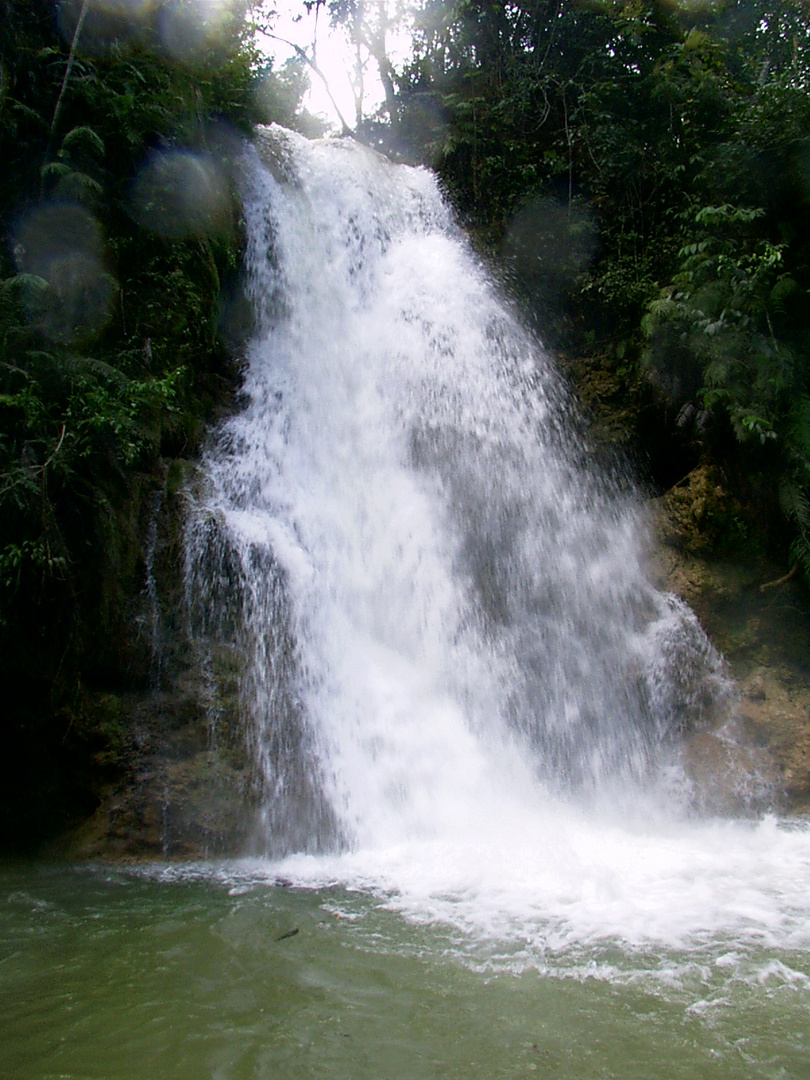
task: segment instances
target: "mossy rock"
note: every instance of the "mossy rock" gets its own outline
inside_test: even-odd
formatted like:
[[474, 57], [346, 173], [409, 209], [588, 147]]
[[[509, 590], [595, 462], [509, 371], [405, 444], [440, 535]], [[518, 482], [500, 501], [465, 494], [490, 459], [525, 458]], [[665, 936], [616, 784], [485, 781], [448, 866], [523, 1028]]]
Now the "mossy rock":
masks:
[[[735, 813], [768, 809], [798, 813], [810, 812], [810, 605], [801, 585], [761, 559], [746, 561], [723, 561], [704, 544], [692, 546], [682, 541], [686, 531], [719, 503], [727, 508], [726, 493], [711, 471], [702, 470], [684, 490], [659, 501], [657, 519], [664, 542], [660, 550], [660, 582], [691, 605], [713, 642], [722, 651], [733, 687], [726, 712], [704, 728], [691, 732], [684, 743], [682, 763], [693, 785], [696, 804], [707, 811]], [[672, 531], [679, 520], [683, 528]]]
[[589, 421], [589, 432], [593, 443], [614, 447], [631, 448], [637, 444], [642, 412], [647, 406], [645, 388], [639, 380], [632, 377], [624, 366], [617, 366], [612, 357], [597, 355], [567, 360], [561, 356], [563, 370], [572, 383], [578, 400]]
[[746, 506], [734, 495], [719, 469], [706, 463], [694, 469], [657, 501], [662, 516], [663, 536], [664, 542], [690, 552], [719, 554], [733, 552], [740, 556], [755, 554], [761, 550], [760, 527], [751, 508]]

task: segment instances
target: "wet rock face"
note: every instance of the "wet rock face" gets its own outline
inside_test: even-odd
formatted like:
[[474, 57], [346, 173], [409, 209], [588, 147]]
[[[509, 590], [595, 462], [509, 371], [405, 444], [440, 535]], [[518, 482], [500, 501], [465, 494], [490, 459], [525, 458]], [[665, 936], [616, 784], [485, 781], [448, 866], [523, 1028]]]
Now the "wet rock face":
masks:
[[690, 793], [693, 805], [701, 813], [742, 815], [757, 813], [773, 805], [778, 776], [772, 759], [767, 749], [750, 745], [733, 717], [715, 729], [696, 732], [686, 738], [682, 751], [681, 762], [691, 787]]
[[709, 557], [711, 542], [701, 530], [719, 519], [720, 511], [731, 512], [727, 496], [710, 470], [700, 469], [658, 503], [658, 533], [662, 539], [659, 569], [660, 581], [690, 604], [716, 646], [721, 650], [736, 688], [725, 715], [688, 734], [683, 747], [683, 765], [694, 787], [696, 803], [710, 811], [742, 812], [769, 809], [794, 813], [810, 813], [810, 604], [796, 579], [780, 580], [783, 571], [762, 561], [732, 563]]
[[[260, 801], [240, 697], [243, 658], [229, 645], [201, 650], [184, 629], [183, 536], [188, 487], [195, 483], [191, 464], [167, 477], [159, 500], [150, 487], [147, 504], [155, 509], [153, 520], [140, 514], [132, 533], [140, 532], [143, 572], [130, 590], [136, 611], [128, 632], [133, 643], [128, 650], [110, 636], [109, 648], [119, 648], [119, 665], [131, 661], [130, 687], [113, 691], [87, 688], [85, 711], [94, 730], [111, 732], [106, 750], [99, 756], [98, 812], [58, 847], [73, 857], [208, 857], [250, 850], [257, 845], [261, 826]], [[719, 709], [704, 709], [685, 672], [684, 694], [696, 707], [686, 711], [679, 757], [697, 810], [711, 813], [810, 812], [810, 607], [795, 579], [762, 589], [781, 576], [779, 570], [760, 563], [736, 564], [706, 558], [690, 531], [698, 518], [690, 510], [683, 533], [669, 501], [659, 509], [659, 583], [689, 603], [724, 658], [735, 688]], [[709, 499], [709, 476], [705, 472], [684, 487]]]
[[787, 805], [793, 810], [810, 812], [810, 685], [785, 667], [755, 669], [741, 684], [741, 698], [737, 704], [736, 711], [744, 737], [752, 747], [765, 749], [770, 757], [776, 775], [775, 780]]
[[183, 539], [190, 486], [194, 485], [194, 464], [175, 462], [160, 487], [150, 488], [138, 529], [132, 529], [131, 543], [141, 569], [128, 584], [129, 608], [118, 617], [125, 630], [117, 635], [112, 619], [105, 650], [116, 657], [113, 686], [101, 687], [88, 680], [83, 684], [82, 715], [84, 724], [97, 733], [100, 747], [89, 766], [87, 785], [98, 809], [84, 823], [51, 843], [51, 850], [72, 857], [207, 857], [247, 850], [258, 820], [253, 775], [239, 697], [240, 659], [231, 649], [201, 649], [188, 633], [183, 574]]
[[659, 518], [664, 542], [679, 549], [709, 556], [729, 551], [756, 551], [760, 543], [761, 524], [755, 510], [745, 505], [732, 495], [720, 470], [714, 466], [702, 465], [694, 469], [658, 500]]
[[796, 813], [810, 813], [810, 686], [797, 680], [788, 669], [761, 667], [738, 684], [738, 695], [732, 703], [727, 718], [714, 728], [694, 733], [687, 738], [683, 753], [683, 763], [693, 785], [697, 804], [708, 811], [758, 812], [765, 808]]
[[[114, 704], [125, 731], [121, 773], [105, 790], [99, 812], [68, 840], [67, 851], [77, 857], [200, 858], [250, 850], [261, 829], [261, 817], [240, 701], [241, 659], [231, 647], [200, 653], [183, 633], [181, 563], [178, 548], [183, 504], [167, 497], [158, 526], [154, 551], [155, 592], [144, 596], [159, 624], [144, 623], [144, 632], [154, 644], [152, 686], [105, 703], [108, 711]], [[794, 581], [761, 591], [761, 584], [776, 577], [773, 568], [713, 562], [669, 544], [662, 547], [659, 580], [691, 605], [723, 654], [735, 688], [719, 708], [687, 710], [680, 755], [696, 811], [710, 813], [810, 812], [810, 672], [805, 663], [810, 654], [810, 612]]]
[[202, 858], [244, 851], [257, 822], [245, 745], [236, 728], [238, 717], [219, 714], [219, 724], [212, 726], [210, 693], [200, 672], [190, 668], [181, 673], [169, 672], [162, 688], [146, 693], [128, 695], [123, 705], [127, 715], [128, 742], [122, 757], [119, 774], [103, 793], [98, 811], [78, 829], [56, 842], [55, 851], [75, 857], [152, 858], [159, 857]]

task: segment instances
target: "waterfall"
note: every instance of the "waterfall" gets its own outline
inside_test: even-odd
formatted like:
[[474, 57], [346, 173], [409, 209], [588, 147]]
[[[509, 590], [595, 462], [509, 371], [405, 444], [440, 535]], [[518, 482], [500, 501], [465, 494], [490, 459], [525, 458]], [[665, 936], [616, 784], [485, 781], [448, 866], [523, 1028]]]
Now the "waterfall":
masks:
[[195, 633], [236, 656], [246, 729], [256, 766], [256, 797], [261, 810], [258, 849], [270, 855], [383, 848], [420, 839], [465, 838], [478, 828], [515, 820], [515, 806], [619, 802], [663, 783], [680, 731], [700, 721], [723, 693], [721, 662], [687, 606], [650, 584], [644, 508], [627, 483], [598, 471], [555, 364], [515, 316], [459, 232], [428, 171], [393, 165], [369, 149], [345, 140], [311, 142], [276, 127], [264, 130], [241, 161], [242, 191], [247, 232], [247, 288], [256, 319], [246, 358], [243, 408], [220, 426], [204, 461], [205, 484], [187, 530], [187, 586]]

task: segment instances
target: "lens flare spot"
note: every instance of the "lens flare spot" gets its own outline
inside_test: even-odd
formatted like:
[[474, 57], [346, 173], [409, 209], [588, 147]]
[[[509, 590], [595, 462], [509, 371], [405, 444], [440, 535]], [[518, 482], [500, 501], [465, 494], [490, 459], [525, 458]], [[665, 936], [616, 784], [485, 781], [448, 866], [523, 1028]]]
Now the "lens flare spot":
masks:
[[587, 209], [575, 202], [570, 204], [547, 196], [527, 201], [516, 213], [509, 226], [502, 250], [524, 284], [530, 288], [538, 300], [552, 306], [577, 277], [588, 268], [598, 245], [598, 231], [595, 222]]
[[54, 202], [38, 206], [22, 219], [15, 230], [13, 248], [15, 263], [19, 272], [41, 279], [43, 288], [27, 292], [28, 302], [24, 302], [29, 319], [51, 338], [70, 341], [94, 335], [107, 323], [117, 284], [105, 265], [103, 235], [99, 223], [84, 207], [71, 203]]
[[58, 27], [64, 40], [71, 43], [75, 40], [77, 51], [86, 55], [97, 56], [106, 55], [111, 49], [133, 43], [143, 37], [154, 8], [153, 0], [92, 0], [84, 6], [83, 0], [62, 0], [58, 7], [57, 16]]
[[158, 13], [157, 28], [162, 47], [170, 57], [181, 63], [191, 64], [216, 61], [216, 48], [238, 15], [232, 0], [175, 0], [163, 5]]
[[113, 49], [136, 44], [150, 48], [155, 47], [174, 61], [187, 64], [217, 64], [225, 55], [218, 47], [235, 25], [243, 19], [244, 11], [232, 0], [61, 0], [57, 8], [57, 22], [63, 40], [75, 46], [79, 53], [96, 56], [106, 55]]
[[230, 187], [224, 170], [210, 155], [178, 150], [155, 154], [142, 169], [133, 186], [131, 204], [133, 217], [141, 226], [166, 237], [183, 238], [220, 234], [228, 229], [231, 219], [232, 201]]

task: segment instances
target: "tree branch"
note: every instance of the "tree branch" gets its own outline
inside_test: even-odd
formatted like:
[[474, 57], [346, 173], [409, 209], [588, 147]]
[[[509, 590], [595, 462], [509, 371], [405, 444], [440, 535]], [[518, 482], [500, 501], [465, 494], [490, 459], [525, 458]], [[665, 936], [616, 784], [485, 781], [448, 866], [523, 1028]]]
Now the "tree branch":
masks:
[[280, 42], [294, 49], [298, 55], [315, 73], [321, 79], [330, 101], [341, 124], [343, 135], [354, 137], [354, 132], [348, 124], [338, 106], [332, 94], [326, 77], [315, 61], [309, 57], [304, 49], [298, 45], [262, 27], [255, 27], [258, 31], [267, 37]]
[[797, 561], [790, 571], [785, 575], [778, 579], [759, 585], [760, 592], [763, 592], [769, 589], [778, 587], [785, 584], [796, 576], [800, 568], [800, 563]]
[[64, 75], [59, 95], [56, 104], [50, 128], [50, 134], [53, 135], [61, 108], [63, 98], [67, 87], [74, 62], [78, 43], [89, 6], [90, 0], [84, 0], [74, 32]]

